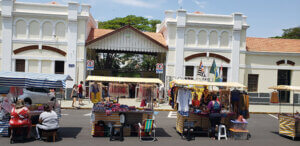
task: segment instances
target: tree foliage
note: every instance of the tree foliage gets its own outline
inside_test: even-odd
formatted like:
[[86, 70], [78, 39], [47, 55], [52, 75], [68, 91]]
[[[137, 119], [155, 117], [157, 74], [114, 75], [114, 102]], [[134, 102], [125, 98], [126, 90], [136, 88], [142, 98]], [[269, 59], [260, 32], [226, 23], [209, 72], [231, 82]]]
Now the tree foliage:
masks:
[[283, 29], [283, 33], [282, 36], [277, 36], [272, 38], [276, 38], [291, 39], [300, 39], [300, 26], [298, 27], [296, 27], [287, 29]]
[[140, 17], [133, 15], [129, 15], [127, 16], [122, 18], [120, 17], [115, 18], [111, 20], [100, 22], [98, 24], [98, 28], [109, 29], [117, 29], [127, 25], [130, 25], [142, 31], [153, 32], [157, 31], [156, 30], [156, 24], [158, 24], [162, 22], [159, 20], [150, 20], [146, 18], [142, 17]]
[[[102, 69], [108, 69], [117, 70], [121, 69], [124, 71], [155, 71], [155, 66], [157, 62], [157, 56], [151, 55], [140, 54], [128, 53], [103, 53], [96, 56], [96, 64], [97, 68]], [[115, 18], [111, 20], [100, 22], [98, 24], [98, 28], [107, 29], [116, 29], [120, 28], [124, 26], [130, 25], [138, 29], [139, 30], [149, 32], [155, 32], [156, 30], [156, 24], [158, 24], [162, 22], [159, 20], [150, 20], [146, 18], [133, 15], [129, 15], [123, 18], [119, 17]]]

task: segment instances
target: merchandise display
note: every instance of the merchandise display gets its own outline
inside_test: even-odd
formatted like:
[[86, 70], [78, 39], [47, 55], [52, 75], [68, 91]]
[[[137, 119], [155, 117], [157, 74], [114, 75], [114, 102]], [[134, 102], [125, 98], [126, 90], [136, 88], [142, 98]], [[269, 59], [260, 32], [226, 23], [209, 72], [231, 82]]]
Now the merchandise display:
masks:
[[[219, 111], [215, 113], [220, 113], [221, 119], [222, 124], [229, 128], [232, 124], [231, 120], [235, 120], [238, 115], [243, 115], [246, 119], [249, 118], [249, 97], [246, 92], [237, 89], [245, 86], [237, 83], [232, 83], [224, 84], [209, 82], [199, 82], [187, 80], [173, 80], [171, 84], [169, 92], [169, 102], [170, 106], [177, 111], [176, 129], [179, 133], [183, 134], [184, 124], [186, 122], [193, 122], [194, 128], [194, 133], [201, 132], [207, 132], [211, 126], [209, 118], [210, 114], [215, 112], [213, 111]], [[209, 88], [214, 86], [217, 87], [224, 87], [218, 91], [210, 91]], [[211, 102], [213, 96], [217, 96], [216, 102]], [[230, 90], [231, 88], [235, 88], [231, 91]]]
[[113, 96], [120, 97], [129, 97], [129, 85], [127, 84], [113, 83], [109, 83], [109, 95], [115, 97]]
[[[95, 93], [91, 97], [91, 99], [94, 104], [92, 110], [91, 120], [92, 124], [92, 130], [91, 135], [95, 137], [100, 136], [110, 136], [110, 140], [114, 140], [119, 136], [119, 140], [123, 140], [123, 136], [137, 136], [139, 129], [138, 123], [142, 123], [144, 121], [148, 119], [152, 119], [153, 113], [153, 100], [159, 97], [158, 93], [158, 84], [163, 83], [157, 79], [129, 78], [108, 77], [104, 78], [93, 77], [91, 80], [88, 76], [87, 80], [90, 81], [90, 91]], [[118, 103], [120, 97], [132, 97], [134, 92], [137, 98], [141, 99], [141, 107], [148, 107], [140, 109], [134, 106], [123, 105]], [[105, 97], [100, 99], [94, 98], [93, 97], [103, 91], [108, 91], [108, 93], [104, 93]], [[102, 85], [108, 85], [108, 89], [107, 89]], [[136, 89], [135, 92], [131, 91], [132, 89]], [[95, 83], [99, 81], [102, 83]], [[132, 85], [135, 83], [137, 85]]]
[[293, 138], [293, 140], [298, 137], [300, 137], [300, 115], [298, 111], [295, 111], [294, 106], [295, 108], [295, 100], [292, 105], [293, 107], [293, 108], [292, 114], [284, 113], [281, 112], [281, 104], [278, 95], [278, 91], [290, 91], [292, 92], [291, 95], [295, 95], [294, 92], [299, 92], [300, 90], [300, 86], [293, 86], [284, 85], [280, 85], [272, 87], [268, 88], [271, 89], [276, 90], [272, 92], [271, 101], [269, 102], [276, 103], [278, 100], [279, 104], [279, 113], [278, 117], [279, 123], [279, 134]]

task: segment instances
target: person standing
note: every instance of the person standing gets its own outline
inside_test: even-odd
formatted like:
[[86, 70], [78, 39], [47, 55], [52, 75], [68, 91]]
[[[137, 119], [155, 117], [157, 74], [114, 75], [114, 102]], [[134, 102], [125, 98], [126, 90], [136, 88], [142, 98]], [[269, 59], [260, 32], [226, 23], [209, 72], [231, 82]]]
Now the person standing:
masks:
[[76, 107], [75, 106], [74, 104], [75, 104], [78, 97], [78, 86], [75, 84], [74, 83], [71, 95], [72, 100], [73, 98], [72, 107]]
[[215, 138], [215, 133], [216, 125], [219, 125], [221, 120], [221, 113], [220, 115], [221, 108], [221, 104], [218, 100], [217, 102], [217, 97], [216, 95], [212, 95], [212, 101], [210, 101], [208, 105], [209, 113], [209, 117], [211, 125], [211, 136], [214, 140]]
[[78, 94], [79, 100], [78, 98], [79, 102], [79, 105], [83, 105], [82, 98], [83, 100], [83, 81], [80, 81], [80, 84], [78, 86]]

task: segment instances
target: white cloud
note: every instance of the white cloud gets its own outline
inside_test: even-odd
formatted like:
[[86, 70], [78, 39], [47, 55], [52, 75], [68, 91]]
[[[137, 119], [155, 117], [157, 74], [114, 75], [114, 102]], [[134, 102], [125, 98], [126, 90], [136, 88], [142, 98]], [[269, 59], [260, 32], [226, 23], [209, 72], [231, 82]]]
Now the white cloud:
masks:
[[146, 2], [142, 0], [110, 0], [113, 2], [120, 4], [132, 6], [146, 8], [154, 8], [158, 6], [158, 4], [152, 1], [150, 4], [150, 2]]
[[181, 5], [183, 1], [184, 0], [178, 0], [178, 4]]
[[205, 2], [201, 2], [198, 0], [193, 1], [196, 3], [194, 4], [196, 4], [201, 8], [205, 8], [205, 7], [207, 3]]
[[155, 18], [152, 16], [143, 16], [146, 18], [151, 19]]

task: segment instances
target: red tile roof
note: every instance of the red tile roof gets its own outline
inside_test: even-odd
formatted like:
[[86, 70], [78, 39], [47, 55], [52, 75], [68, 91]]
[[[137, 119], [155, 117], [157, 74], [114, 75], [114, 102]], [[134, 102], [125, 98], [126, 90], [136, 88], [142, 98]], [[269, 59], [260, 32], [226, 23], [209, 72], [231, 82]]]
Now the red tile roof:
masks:
[[247, 37], [246, 40], [246, 47], [247, 51], [252, 52], [265, 52], [290, 53], [300, 53], [300, 39], [286, 39], [268, 38], [263, 38]]
[[87, 40], [87, 45], [92, 43], [107, 36], [112, 35], [112, 34], [122, 30], [125, 29], [129, 28], [143, 35], [148, 38], [152, 41], [163, 47], [167, 49], [167, 46], [166, 41], [162, 34], [160, 33], [147, 32], [143, 32], [134, 28], [135, 27], [130, 26], [126, 26], [116, 30], [108, 29], [93, 29], [91, 30]]

